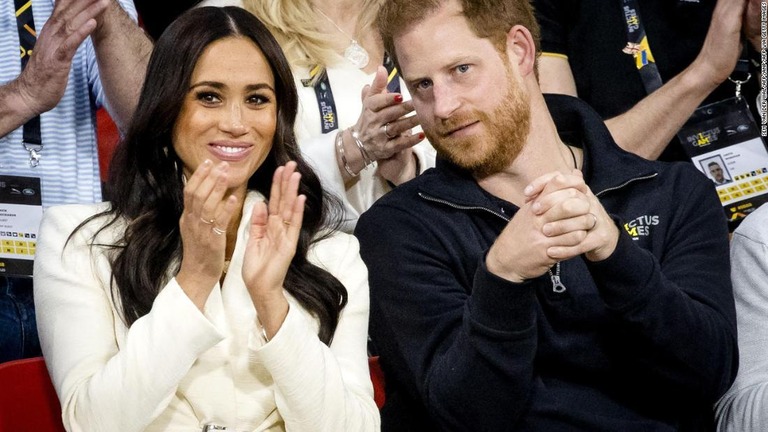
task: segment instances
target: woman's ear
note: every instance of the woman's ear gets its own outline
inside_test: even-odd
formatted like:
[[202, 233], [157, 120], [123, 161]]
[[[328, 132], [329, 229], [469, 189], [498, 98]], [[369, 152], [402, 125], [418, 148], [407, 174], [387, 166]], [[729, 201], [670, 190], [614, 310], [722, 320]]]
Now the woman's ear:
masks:
[[536, 47], [531, 34], [527, 28], [521, 25], [515, 25], [508, 31], [506, 40], [507, 54], [510, 62], [514, 62], [519, 73], [524, 77], [534, 73], [536, 60]]

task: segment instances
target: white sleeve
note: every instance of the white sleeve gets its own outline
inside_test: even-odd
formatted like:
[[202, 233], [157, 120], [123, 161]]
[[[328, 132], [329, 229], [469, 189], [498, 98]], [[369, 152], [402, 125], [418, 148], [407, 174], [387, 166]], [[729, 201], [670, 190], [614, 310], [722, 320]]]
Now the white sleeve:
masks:
[[427, 170], [427, 169], [435, 167], [436, 159], [436, 152], [429, 141], [425, 139], [421, 142], [417, 144], [413, 147], [413, 151], [418, 160], [419, 164], [419, 170], [418, 174], [420, 174]]
[[739, 432], [746, 431], [768, 431], [768, 229], [768, 207], [764, 207], [747, 217], [734, 234], [731, 244], [731, 272], [737, 316], [738, 340], [740, 355], [738, 375], [733, 385], [716, 405], [719, 431]]
[[77, 209], [85, 206], [50, 207], [45, 213], [41, 226], [34, 271], [34, 295], [41, 346], [62, 406], [64, 425], [68, 431], [107, 432], [142, 431], [166, 408], [178, 384], [199, 356], [224, 338], [188, 298], [173, 278], [156, 297], [150, 312], [126, 329], [115, 308], [110, 289], [111, 270], [103, 248], [88, 246], [93, 229], [80, 230], [67, 244], [67, 237], [84, 217], [76, 217]]
[[[337, 234], [335, 238], [325, 241], [331, 244], [330, 248], [316, 251], [328, 265], [326, 269], [336, 276], [346, 287], [349, 295], [347, 305], [343, 310], [330, 348], [320, 341], [311, 317], [294, 301], [283, 324], [272, 340], [265, 344], [259, 332], [253, 331], [249, 345], [253, 351], [254, 361], [262, 362], [274, 379], [276, 404], [288, 431], [378, 431], [380, 427], [379, 412], [374, 402], [366, 351], [369, 298], [366, 269], [359, 255], [359, 247], [355, 238], [349, 235]], [[328, 254], [334, 256], [330, 264], [327, 259]]]

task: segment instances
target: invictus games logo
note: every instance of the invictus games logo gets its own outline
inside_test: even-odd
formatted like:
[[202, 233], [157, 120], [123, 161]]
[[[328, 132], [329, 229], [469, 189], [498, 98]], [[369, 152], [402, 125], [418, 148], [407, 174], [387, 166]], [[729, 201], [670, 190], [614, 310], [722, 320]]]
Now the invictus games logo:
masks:
[[624, 229], [634, 240], [638, 240], [640, 237], [649, 236], [651, 232], [651, 227], [659, 224], [659, 215], [643, 215], [624, 224]]
[[691, 145], [695, 147], [703, 147], [711, 144], [718, 140], [721, 131], [720, 127], [716, 127], [711, 129], [694, 134], [686, 137], [686, 142]]
[[638, 17], [636, 10], [627, 6], [624, 6], [624, 10], [625, 18], [629, 31], [632, 32], [639, 30]]

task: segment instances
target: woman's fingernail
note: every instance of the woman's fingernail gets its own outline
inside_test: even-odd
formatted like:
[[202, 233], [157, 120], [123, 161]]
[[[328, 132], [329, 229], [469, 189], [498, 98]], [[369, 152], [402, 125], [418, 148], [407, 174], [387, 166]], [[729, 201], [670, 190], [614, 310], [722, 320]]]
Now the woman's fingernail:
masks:
[[424, 132], [419, 132], [418, 137], [419, 140], [423, 140], [425, 137], [425, 136]]
[[404, 100], [403, 99], [402, 95], [398, 94], [394, 96], [394, 101], [398, 103], [400, 103]]

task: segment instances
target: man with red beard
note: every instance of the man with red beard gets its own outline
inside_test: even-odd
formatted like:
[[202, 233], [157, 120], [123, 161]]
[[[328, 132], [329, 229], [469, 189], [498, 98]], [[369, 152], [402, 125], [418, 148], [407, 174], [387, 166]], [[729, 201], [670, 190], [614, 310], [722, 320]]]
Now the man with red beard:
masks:
[[645, 160], [619, 149], [599, 116], [577, 98], [541, 95], [535, 73], [539, 33], [528, 0], [391, 0], [384, 3], [377, 21], [387, 48], [397, 62], [412, 95], [419, 121], [439, 155], [438, 166], [381, 198], [360, 220], [356, 231], [369, 272], [371, 292], [371, 336], [378, 349], [386, 378], [386, 403], [382, 411], [383, 430], [530, 431], [638, 431], [709, 430], [712, 426], [712, 404], [728, 389], [737, 369], [735, 315], [729, 275], [727, 226], [712, 183], [689, 164], [667, 164]]

